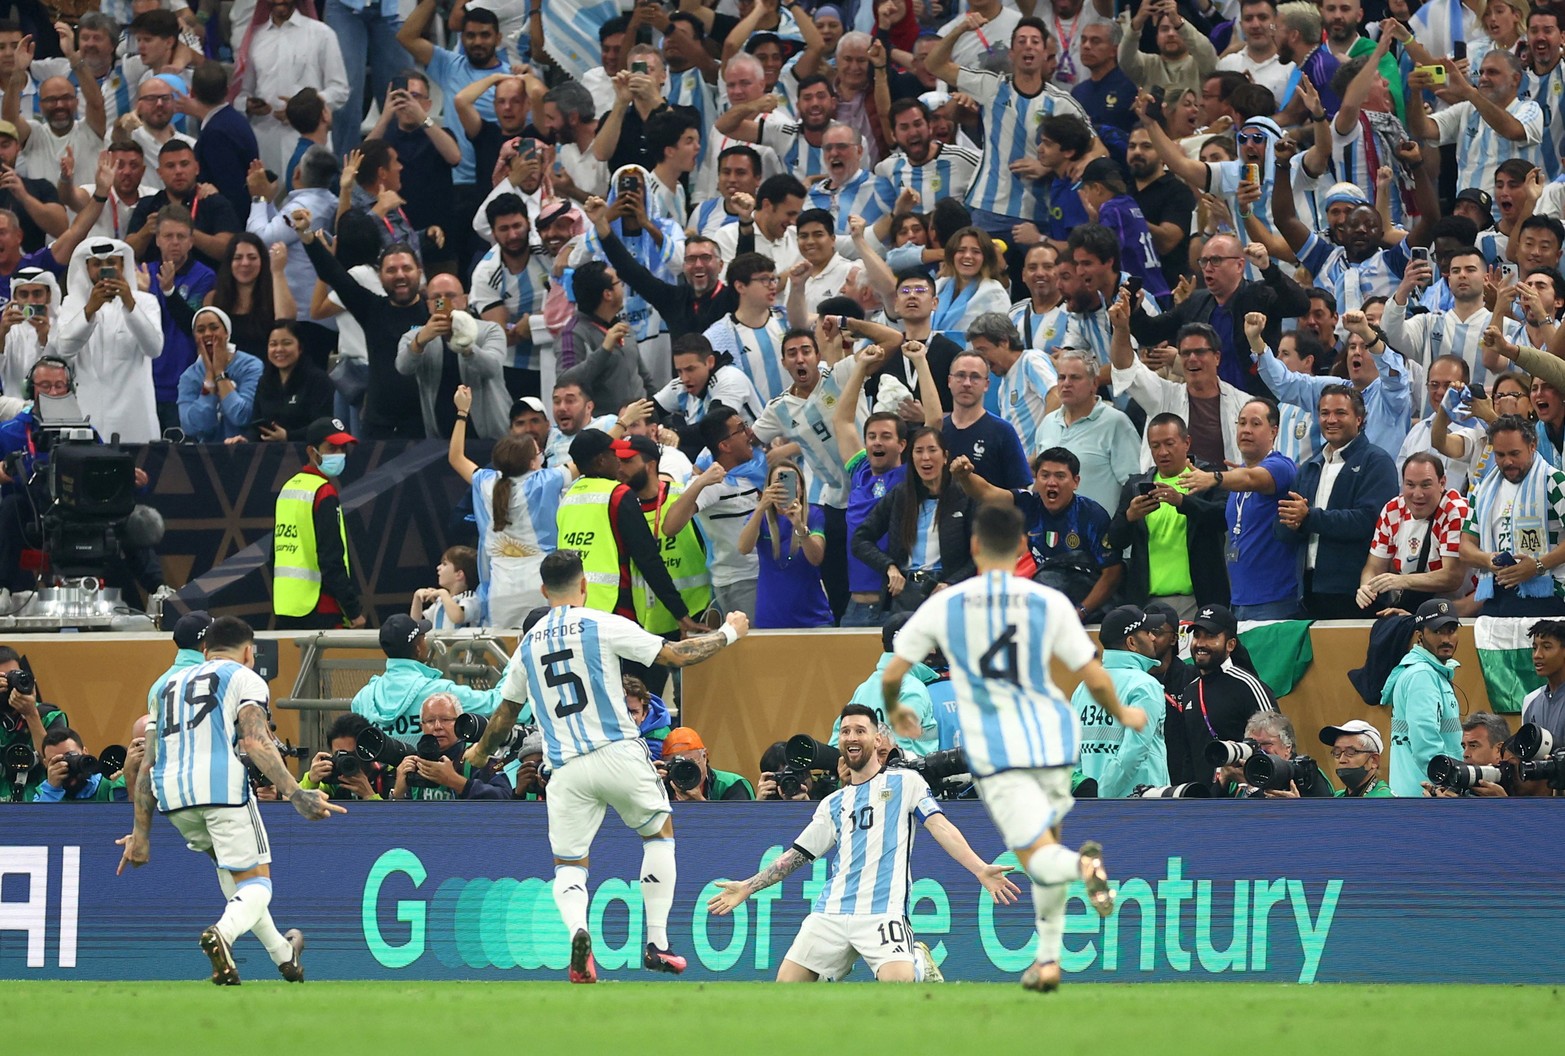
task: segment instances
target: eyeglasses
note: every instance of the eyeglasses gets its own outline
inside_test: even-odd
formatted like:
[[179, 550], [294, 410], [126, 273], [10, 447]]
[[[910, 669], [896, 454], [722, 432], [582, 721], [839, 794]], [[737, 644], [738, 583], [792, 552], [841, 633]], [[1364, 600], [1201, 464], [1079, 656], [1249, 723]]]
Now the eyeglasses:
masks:
[[1177, 354], [1182, 357], [1187, 357], [1193, 355], [1202, 355], [1215, 354], [1216, 350], [1209, 347], [1196, 347], [1194, 348], [1181, 348], [1177, 350]]
[[1353, 748], [1337, 749], [1333, 748], [1330, 753], [1334, 761], [1341, 762], [1351, 757], [1366, 756], [1374, 753], [1368, 750]]
[[775, 285], [779, 284], [780, 280], [776, 275], [764, 275], [756, 275], [752, 277], [751, 282], [757, 282], [768, 285]]
[[972, 372], [958, 372], [949, 375], [951, 381], [956, 382], [977, 384], [983, 382], [986, 376], [984, 374]]
[[841, 151], [850, 151], [856, 144], [824, 144], [821, 149], [826, 153]]
[[911, 285], [898, 288], [898, 294], [901, 296], [922, 296], [930, 293], [932, 288], [927, 285]]
[[749, 434], [749, 427], [745, 425], [741, 425], [740, 427], [726, 436], [725, 440], [741, 437], [747, 437]]
[[1213, 255], [1201, 257], [1197, 259], [1197, 265], [1203, 268], [1214, 267], [1223, 261], [1230, 260], [1240, 260], [1245, 259], [1241, 256], [1235, 255], [1225, 255], [1221, 256]]
[[1262, 132], [1247, 133], [1241, 132], [1236, 135], [1235, 139], [1237, 144], [1252, 143], [1262, 144], [1266, 142], [1268, 138], [1267, 134]]
[[172, 103], [174, 97], [172, 92], [162, 94], [144, 94], [138, 99], [138, 103], [148, 103], [156, 105], [168, 105]]

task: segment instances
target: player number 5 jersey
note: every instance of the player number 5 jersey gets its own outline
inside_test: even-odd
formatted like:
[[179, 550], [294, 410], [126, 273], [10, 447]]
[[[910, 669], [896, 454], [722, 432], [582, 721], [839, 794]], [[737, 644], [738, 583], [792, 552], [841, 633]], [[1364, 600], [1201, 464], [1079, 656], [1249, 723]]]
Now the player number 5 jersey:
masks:
[[166, 813], [201, 806], [240, 806], [248, 802], [250, 794], [246, 770], [237, 752], [237, 716], [244, 706], [268, 707], [270, 687], [254, 671], [235, 661], [217, 658], [186, 669], [166, 682], [158, 699], [155, 714], [157, 748], [151, 780], [160, 811]]
[[923, 778], [910, 770], [889, 769], [862, 784], [843, 787], [821, 801], [811, 821], [795, 842], [796, 848], [816, 858], [836, 847], [837, 851], [829, 882], [813, 904], [814, 913], [905, 916], [915, 821], [921, 824], [942, 811]]
[[554, 769], [613, 742], [636, 739], [640, 732], [629, 714], [622, 687], [621, 656], [643, 665], [652, 665], [666, 642], [623, 617], [585, 608], [557, 607], [522, 636], [505, 675], [501, 695], [508, 700], [531, 704], [545, 743], [545, 755]]

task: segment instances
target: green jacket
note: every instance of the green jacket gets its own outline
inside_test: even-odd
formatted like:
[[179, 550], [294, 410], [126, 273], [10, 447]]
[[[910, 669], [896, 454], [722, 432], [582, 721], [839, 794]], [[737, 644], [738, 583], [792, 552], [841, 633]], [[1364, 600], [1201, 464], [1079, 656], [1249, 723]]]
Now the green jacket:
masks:
[[[481, 690], [452, 681], [433, 668], [412, 659], [387, 659], [385, 674], [376, 676], [352, 698], [351, 710], [388, 734], [406, 740], [416, 740], [421, 732], [420, 718], [422, 703], [433, 694], [447, 692], [454, 694], [465, 712], [488, 716], [492, 714], [501, 701], [501, 689]], [[524, 709], [520, 722], [530, 722], [530, 709]]]
[[[939, 730], [935, 717], [933, 704], [926, 687], [928, 683], [938, 680], [939, 676], [924, 664], [918, 663], [903, 677], [899, 691], [899, 704], [912, 710], [918, 715], [923, 736], [916, 740], [895, 734], [896, 745], [904, 751], [919, 756], [927, 755], [939, 749]], [[886, 722], [881, 677], [895, 653], [883, 653], [873, 673], [855, 690], [850, 702], [866, 706], [873, 710], [881, 722]], [[828, 743], [834, 747], [838, 746], [840, 716], [834, 722]]]
[[[21, 793], [13, 799], [13, 785], [0, 779], [0, 802], [31, 802], [34, 790], [45, 778], [45, 769], [40, 763], [30, 770]], [[15, 730], [7, 724], [0, 724], [0, 754], [14, 744], [28, 744], [37, 752], [41, 746], [32, 742], [30, 730], [25, 723], [21, 723]], [[69, 724], [65, 711], [40, 701], [37, 706], [42, 724], [46, 732], [66, 728]]]
[[1125, 798], [1139, 785], [1167, 785], [1170, 781], [1164, 735], [1167, 710], [1162, 684], [1149, 673], [1157, 664], [1153, 659], [1122, 649], [1105, 649], [1102, 661], [1112, 680], [1122, 704], [1142, 710], [1149, 720], [1141, 731], [1131, 731], [1108, 715], [1096, 702], [1084, 684], [1077, 686], [1070, 704], [1076, 710], [1082, 727], [1079, 769], [1083, 776], [1098, 781], [1098, 798]]
[[1454, 659], [1443, 664], [1422, 646], [1414, 646], [1389, 674], [1380, 701], [1392, 709], [1390, 786], [1395, 797], [1420, 798], [1429, 762], [1436, 755], [1462, 756], [1460, 705], [1454, 689], [1454, 672], [1459, 665]]
[[158, 709], [158, 699], [168, 681], [175, 677], [182, 671], [205, 662], [204, 654], [200, 650], [178, 649], [173, 664], [154, 681], [148, 693], [148, 714], [155, 717]]
[[1395, 794], [1384, 780], [1376, 778], [1363, 793], [1350, 793], [1345, 789], [1336, 789], [1333, 794], [1335, 798], [1395, 798]]
[[709, 776], [705, 792], [708, 801], [737, 800], [755, 800], [754, 787], [743, 776], [709, 767]]

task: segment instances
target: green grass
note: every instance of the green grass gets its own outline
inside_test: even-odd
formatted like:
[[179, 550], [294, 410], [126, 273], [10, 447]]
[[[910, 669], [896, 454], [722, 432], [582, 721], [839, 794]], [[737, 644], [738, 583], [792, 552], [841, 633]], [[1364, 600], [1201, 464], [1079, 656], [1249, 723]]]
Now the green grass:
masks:
[[878, 986], [851, 983], [785, 987], [772, 984], [601, 983], [591, 988], [547, 983], [373, 983], [313, 982], [291, 987], [270, 979], [231, 990], [193, 983], [0, 982], [0, 1015], [6, 1024], [4, 1052], [22, 1054], [78, 1050], [61, 1037], [88, 1038], [116, 1053], [328, 1052], [333, 1053], [610, 1053], [744, 1056], [771, 1048], [788, 1054], [837, 1051], [967, 1055], [995, 1043], [1063, 1054], [1267, 1053], [1324, 1055], [1332, 1050], [1379, 1056], [1449, 1052], [1478, 1043], [1483, 1051], [1539, 1051], [1541, 1025], [1561, 1022], [1565, 998], [1552, 987], [1230, 984], [1076, 984], [1048, 997], [997, 984]]

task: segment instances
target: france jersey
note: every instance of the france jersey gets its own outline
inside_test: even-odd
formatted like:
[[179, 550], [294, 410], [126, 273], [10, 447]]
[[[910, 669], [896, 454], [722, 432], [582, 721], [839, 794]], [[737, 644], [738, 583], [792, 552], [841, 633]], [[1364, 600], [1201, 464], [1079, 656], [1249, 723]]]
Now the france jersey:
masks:
[[774, 308], [766, 323], [761, 327], [753, 328], [738, 321], [732, 313], [710, 326], [704, 335], [711, 343], [715, 353], [729, 352], [733, 362], [749, 377], [762, 401], [770, 402], [788, 390], [790, 383], [782, 361], [783, 342], [787, 323], [780, 309]]
[[1037, 131], [1044, 117], [1056, 114], [1076, 115], [1091, 126], [1091, 120], [1073, 96], [1048, 82], [1038, 94], [1029, 97], [1017, 91], [1010, 77], [959, 67], [957, 89], [972, 96], [979, 103], [984, 120], [985, 138], [982, 161], [967, 195], [966, 205], [1003, 216], [1032, 220], [1038, 211], [1032, 182], [1009, 171], [1012, 163], [1035, 156]]
[[1079, 717], [1050, 677], [1050, 660], [1057, 659], [1076, 672], [1096, 657], [1096, 650], [1066, 595], [1005, 572], [991, 571], [948, 588], [923, 603], [896, 638], [895, 654], [909, 663], [920, 662], [938, 647], [950, 665], [964, 747], [973, 775], [982, 777], [1009, 770], [1074, 766], [1080, 743]]
[[814, 859], [836, 848], [830, 878], [811, 908], [820, 914], [906, 917], [915, 821], [921, 824], [943, 812], [924, 779], [912, 771], [894, 768], [882, 771], [865, 783], [842, 787], [821, 801], [810, 823], [794, 843], [795, 848]]
[[160, 812], [169, 813], [194, 807], [246, 805], [250, 798], [250, 789], [245, 767], [237, 755], [237, 717], [242, 707], [256, 706], [267, 712], [270, 689], [261, 677], [237, 661], [215, 658], [189, 668], [165, 682], [156, 711], [157, 755], [152, 774], [152, 782]]
[[522, 636], [505, 673], [501, 694], [505, 700], [529, 703], [544, 738], [544, 754], [553, 769], [618, 741], [634, 740], [640, 736], [636, 722], [630, 717], [622, 686], [621, 656], [646, 667], [653, 664], [666, 642], [625, 618], [584, 607], [557, 607]]
[[[545, 299], [551, 285], [549, 266], [538, 252], [531, 253], [521, 274], [512, 274], [502, 260], [500, 246], [493, 246], [473, 269], [471, 307], [474, 314], [479, 315], [496, 305], [504, 305], [511, 324], [524, 317], [543, 312]], [[505, 366], [517, 369], [540, 370], [540, 357], [531, 339], [508, 346]]]
[[[841, 391], [831, 364], [821, 364], [820, 380], [808, 397], [800, 397], [788, 392], [771, 401], [754, 424], [755, 437], [764, 445], [779, 437], [799, 443], [807, 472], [807, 503], [841, 509], [846, 507], [849, 481], [836, 440], [833, 416]], [[861, 431], [866, 414], [862, 398], [855, 414], [855, 432]]]
[[1007, 373], [1001, 377], [998, 392], [1000, 415], [1016, 429], [1025, 451], [1031, 456], [1034, 450], [1036, 434], [1046, 415], [1046, 403], [1049, 392], [1055, 388], [1058, 378], [1056, 371], [1045, 353], [1030, 348], [1023, 351]]
[[954, 144], [935, 144], [939, 150], [922, 164], [914, 164], [901, 149], [896, 150], [875, 167], [875, 173], [892, 184], [888, 207], [894, 204], [899, 193], [905, 189], [914, 191], [919, 197], [919, 209], [928, 212], [940, 198], [966, 198], [983, 159], [982, 152]]

